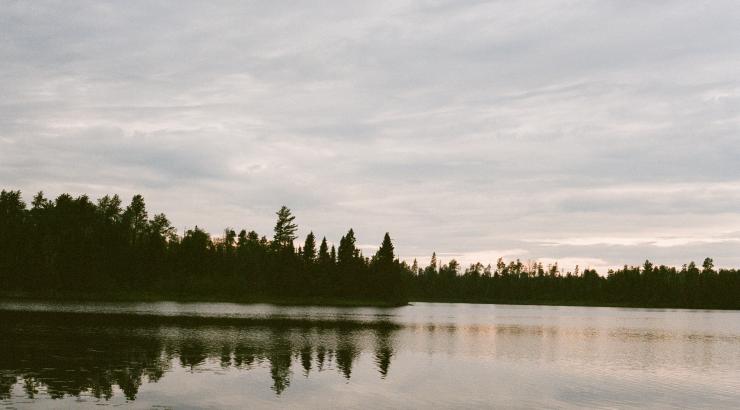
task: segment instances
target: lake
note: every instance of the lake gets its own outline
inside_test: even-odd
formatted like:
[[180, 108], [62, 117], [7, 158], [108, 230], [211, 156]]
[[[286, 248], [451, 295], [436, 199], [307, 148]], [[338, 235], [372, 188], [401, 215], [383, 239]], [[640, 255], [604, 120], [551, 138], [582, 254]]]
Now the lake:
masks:
[[294, 307], [219, 303], [57, 303], [0, 301], [0, 403], [7, 408], [95, 408], [106, 406], [177, 408], [483, 408], [740, 408], [740, 311], [728, 311], [417, 303], [399, 308]]

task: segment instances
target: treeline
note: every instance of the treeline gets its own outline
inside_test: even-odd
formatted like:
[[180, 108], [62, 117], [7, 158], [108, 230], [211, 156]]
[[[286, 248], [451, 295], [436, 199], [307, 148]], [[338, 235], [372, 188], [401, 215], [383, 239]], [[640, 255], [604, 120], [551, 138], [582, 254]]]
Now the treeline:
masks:
[[365, 257], [357, 246], [354, 232], [351, 228], [335, 248], [324, 237], [319, 243], [313, 233], [308, 234], [303, 245], [295, 249], [297, 226], [289, 209], [283, 206], [278, 212], [272, 240], [253, 231], [226, 229], [222, 238], [214, 238], [197, 226], [180, 236], [164, 214], [148, 215], [143, 197], [137, 194], [125, 208], [117, 195], [103, 197], [94, 202], [86, 195], [74, 197], [65, 193], [50, 201], [40, 192], [33, 197], [30, 207], [23, 201], [20, 191], [4, 191], [0, 192], [0, 289], [41, 295], [69, 292], [92, 294], [151, 294], [169, 297], [219, 297], [237, 300], [283, 297], [300, 298], [330, 298], [403, 303], [407, 296], [399, 262], [396, 258], [390, 236], [386, 234], [377, 252], [371, 257]]
[[679, 268], [661, 265], [656, 266], [647, 260], [643, 266], [626, 266], [617, 270], [610, 270], [606, 276], [601, 276], [593, 269], [580, 270], [577, 265], [573, 272], [563, 272], [556, 264], [545, 267], [540, 263], [523, 263], [519, 260], [506, 263], [501, 259], [493, 266], [476, 263], [463, 270], [455, 260], [443, 265], [438, 262], [434, 254], [428, 267], [420, 269], [415, 261], [411, 268], [411, 300], [518, 303], [566, 304], [608, 306], [667, 307], [740, 309], [740, 269], [715, 269], [712, 258], [706, 258], [700, 268], [693, 262]]
[[93, 203], [86, 195], [74, 197], [64, 193], [51, 201], [38, 192], [28, 207], [18, 191], [1, 191], [0, 196], [0, 289], [41, 295], [57, 292], [84, 292], [88, 294], [152, 294], [156, 297], [219, 298], [234, 300], [258, 300], [268, 298], [330, 298], [334, 300], [383, 301], [395, 304], [408, 300], [603, 305], [740, 309], [740, 271], [733, 269], [715, 269], [709, 257], [699, 267], [693, 262], [682, 267], [656, 266], [648, 261], [641, 267], [625, 267], [601, 276], [593, 269], [564, 272], [556, 265], [544, 267], [541, 263], [504, 262], [501, 258], [495, 266], [476, 263], [464, 269], [454, 260], [440, 265], [435, 254], [427, 267], [420, 267], [416, 261], [410, 266], [395, 257], [393, 245], [388, 233], [373, 257], [365, 257], [357, 246], [354, 232], [351, 228], [340, 240], [337, 248], [309, 233], [302, 244], [295, 249], [297, 226], [289, 208], [279, 209], [272, 239], [252, 231], [226, 229], [221, 237], [215, 238], [196, 226], [179, 236], [163, 213], [149, 218], [142, 196], [136, 194], [125, 208], [118, 196], [105, 196]]

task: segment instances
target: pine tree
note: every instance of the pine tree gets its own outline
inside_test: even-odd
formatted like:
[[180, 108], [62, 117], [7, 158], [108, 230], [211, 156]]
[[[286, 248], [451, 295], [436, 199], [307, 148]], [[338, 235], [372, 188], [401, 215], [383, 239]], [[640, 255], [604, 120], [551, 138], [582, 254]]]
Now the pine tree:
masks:
[[405, 292], [403, 284], [401, 272], [402, 268], [394, 254], [394, 247], [389, 234], [386, 232], [382, 243], [372, 260], [371, 267], [371, 288], [375, 296], [379, 296], [387, 300], [396, 301], [405, 300]]
[[437, 273], [437, 267], [438, 263], [437, 261], [436, 252], [433, 252], [433, 254], [431, 258], [429, 266], [426, 268], [425, 273], [429, 274], [433, 274]]
[[283, 205], [280, 210], [275, 213], [278, 217], [274, 230], [273, 244], [279, 248], [286, 248], [291, 246], [296, 238], [297, 225], [294, 223], [295, 217], [291, 213], [290, 209]]
[[374, 258], [374, 261], [379, 264], [385, 265], [392, 264], [395, 259], [394, 252], [394, 248], [392, 242], [388, 233], [385, 234], [383, 241]]
[[309, 263], [313, 263], [316, 259], [316, 248], [315, 237], [312, 231], [307, 236], [303, 248], [303, 258], [305, 262]]
[[358, 251], [355, 245], [356, 241], [354, 234], [353, 229], [350, 229], [346, 235], [341, 238], [338, 250], [337, 251], [337, 263], [341, 265], [351, 264], [350, 263], [355, 260], [358, 255]]
[[318, 255], [318, 259], [319, 263], [323, 265], [327, 265], [329, 263], [330, 257], [329, 253], [328, 252], [328, 247], [327, 242], [325, 237], [323, 237], [322, 241], [319, 248]]

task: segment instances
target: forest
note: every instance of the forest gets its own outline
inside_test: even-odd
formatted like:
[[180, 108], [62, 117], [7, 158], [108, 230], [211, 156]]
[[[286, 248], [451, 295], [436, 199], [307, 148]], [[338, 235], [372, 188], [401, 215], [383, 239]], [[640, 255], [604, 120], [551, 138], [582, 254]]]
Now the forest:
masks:
[[334, 245], [310, 231], [302, 242], [297, 242], [298, 227], [290, 209], [284, 206], [277, 211], [274, 230], [271, 239], [254, 231], [225, 229], [222, 236], [213, 236], [197, 226], [179, 234], [163, 213], [150, 217], [143, 197], [136, 194], [125, 207], [118, 195], [107, 195], [94, 201], [87, 196], [60, 195], [54, 199], [45, 198], [42, 192], [34, 195], [29, 207], [19, 191], [3, 190], [0, 198], [0, 294], [33, 297], [144, 298], [186, 300], [275, 301], [401, 305], [413, 301], [468, 302], [740, 309], [740, 270], [715, 268], [711, 258], [706, 258], [699, 267], [693, 261], [681, 267], [657, 266], [648, 261], [641, 266], [625, 266], [602, 275], [591, 269], [564, 271], [557, 264], [546, 266], [536, 262], [498, 260], [496, 266], [477, 263], [462, 268], [454, 259], [441, 265], [434, 254], [426, 267], [421, 267], [416, 260], [410, 265], [396, 257], [391, 237], [386, 233], [375, 255], [365, 256], [357, 246], [355, 232], [351, 229]]

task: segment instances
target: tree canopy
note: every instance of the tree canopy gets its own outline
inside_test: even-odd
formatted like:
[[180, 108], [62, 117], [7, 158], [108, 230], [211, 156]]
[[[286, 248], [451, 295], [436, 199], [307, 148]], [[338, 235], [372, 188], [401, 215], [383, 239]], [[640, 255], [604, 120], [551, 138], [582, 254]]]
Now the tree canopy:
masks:
[[[65, 193], [50, 201], [40, 192], [34, 196], [29, 210], [19, 191], [0, 192], [0, 289], [35, 293], [74, 292], [141, 292], [188, 297], [258, 298], [263, 296], [286, 297], [322, 297], [388, 301], [402, 304], [407, 293], [399, 275], [393, 276], [395, 282], [377, 287], [368, 261], [356, 247], [352, 229], [340, 241], [339, 256], [324, 236], [317, 250], [316, 235], [310, 231], [302, 246], [295, 250], [293, 244], [297, 238], [298, 226], [290, 209], [284, 205], [277, 211], [273, 239], [269, 240], [253, 231], [225, 229], [222, 237], [214, 237], [197, 225], [179, 235], [166, 216], [160, 213], [150, 217], [143, 196], [135, 195], [125, 207], [117, 195], [101, 197], [95, 204], [85, 195], [74, 197]], [[385, 265], [387, 269], [396, 269], [397, 259]]]
[[292, 246], [293, 242], [297, 237], [296, 233], [298, 228], [294, 222], [295, 218], [292, 214], [290, 209], [283, 205], [276, 213], [278, 218], [274, 230], [273, 243], [280, 247], [285, 247]]
[[226, 228], [222, 237], [214, 237], [197, 225], [179, 234], [165, 215], [159, 212], [151, 218], [142, 195], [135, 195], [126, 207], [117, 195], [107, 195], [94, 202], [85, 195], [74, 197], [65, 193], [52, 200], [40, 192], [33, 196], [29, 207], [19, 191], [2, 190], [0, 194], [0, 290], [26, 293], [40, 297], [75, 292], [89, 294], [145, 293], [167, 297], [246, 299], [265, 297], [321, 297], [402, 303], [407, 300], [614, 305], [709, 308], [740, 308], [740, 271], [733, 269], [717, 269], [712, 258], [706, 258], [699, 267], [694, 261], [680, 267], [659, 266], [647, 261], [641, 266], [628, 266], [600, 275], [592, 269], [565, 271], [556, 264], [545, 266], [535, 261], [498, 261], [494, 266], [475, 263], [465, 268], [454, 259], [442, 264], [433, 252], [429, 265], [423, 268], [415, 259], [411, 266], [398, 259], [390, 235], [386, 232], [377, 251], [370, 259], [358, 247], [355, 232], [351, 227], [335, 246], [323, 236], [317, 250], [315, 233], [309, 232], [299, 249], [294, 249], [298, 228], [290, 209], [284, 206], [279, 209], [272, 241], [252, 230]]

